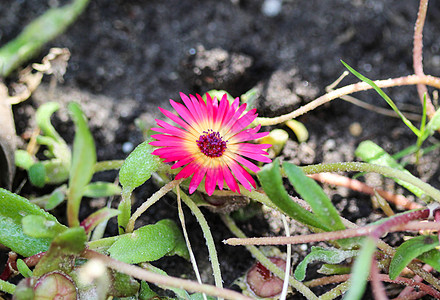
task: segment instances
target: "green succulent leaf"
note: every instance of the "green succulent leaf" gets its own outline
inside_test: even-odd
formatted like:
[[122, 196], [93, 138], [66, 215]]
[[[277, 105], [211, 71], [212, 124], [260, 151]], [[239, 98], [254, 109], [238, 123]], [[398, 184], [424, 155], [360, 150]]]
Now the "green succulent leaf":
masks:
[[390, 279], [394, 280], [400, 273], [412, 260], [416, 258], [420, 255], [424, 253], [433, 249], [439, 245], [438, 236], [436, 235], [431, 235], [429, 236], [418, 236], [406, 241], [399, 246], [396, 250], [396, 252], [392, 259], [390, 263], [389, 271], [389, 275]]
[[79, 226], [78, 215], [81, 199], [83, 196], [84, 189], [89, 183], [94, 172], [94, 166], [96, 162], [96, 153], [94, 141], [91, 133], [88, 127], [86, 118], [80, 108], [79, 104], [71, 102], [68, 107], [75, 124], [76, 130], [73, 147], [73, 155], [69, 178], [69, 188], [67, 196], [68, 202], [68, 211], [69, 225], [74, 226]]
[[24, 277], [28, 278], [33, 276], [33, 272], [30, 269], [22, 259], [17, 259], [16, 266], [17, 264], [17, 269], [19, 272]]
[[294, 275], [296, 279], [301, 281], [305, 279], [305, 275], [306, 269], [309, 264], [317, 261], [332, 264], [336, 264], [340, 263], [349, 258], [356, 256], [360, 251], [352, 250], [329, 249], [325, 249], [320, 247], [312, 247], [311, 251], [303, 260], [297, 267], [295, 270]]
[[41, 188], [44, 187], [45, 183], [46, 173], [44, 165], [42, 162], [37, 162], [30, 167], [28, 172], [29, 178], [32, 184], [37, 187]]
[[103, 197], [107, 197], [116, 195], [120, 195], [122, 191], [120, 187], [112, 183], [106, 182], [95, 182], [88, 184], [84, 189], [84, 196], [89, 197], [96, 198]]
[[355, 261], [352, 271], [350, 279], [350, 287], [343, 300], [356, 300], [361, 299], [365, 291], [373, 257], [373, 255], [376, 249], [376, 243], [374, 239], [370, 237], [366, 237], [363, 241], [361, 250], [358, 256]]
[[31, 237], [38, 238], [52, 238], [62, 232], [66, 230], [66, 227], [53, 220], [49, 220], [43, 216], [39, 215], [28, 215], [22, 218], [22, 224], [24, 233]]
[[335, 207], [319, 185], [312, 179], [306, 176], [300, 168], [293, 164], [285, 162], [287, 163], [283, 163], [283, 167], [291, 184], [294, 186], [296, 192], [311, 206], [312, 210], [317, 217], [320, 223], [324, 224], [324, 226], [333, 230], [341, 230], [346, 229]]
[[79, 254], [86, 248], [87, 236], [83, 227], [72, 227], [74, 228], [69, 228], [55, 237], [52, 242], [49, 249], [36, 266], [33, 273], [37, 277], [52, 271], [58, 270], [68, 274], [74, 268], [74, 259], [71, 259]]
[[313, 214], [303, 208], [298, 204], [292, 200], [283, 185], [282, 177], [278, 158], [272, 163], [264, 166], [260, 172], [258, 172], [258, 177], [266, 194], [275, 205], [283, 212], [292, 218], [304, 224], [308, 225], [328, 231], [332, 230], [324, 224]]
[[134, 264], [143, 262], [154, 261], [166, 255], [174, 254], [176, 250], [176, 241], [178, 244], [178, 239], [176, 239], [176, 231], [174, 227], [176, 225], [170, 225], [170, 220], [162, 220], [153, 225], [148, 225], [140, 228], [131, 233], [125, 234], [118, 238], [108, 250], [111, 257], [126, 263]]
[[150, 178], [152, 173], [158, 169], [160, 162], [158, 156], [151, 154], [155, 148], [148, 144], [154, 139], [149, 139], [136, 147], [130, 154], [126, 159], [124, 163], [121, 167], [119, 174], [119, 179], [122, 186], [124, 190], [133, 190], [144, 183]]
[[[376, 144], [369, 140], [361, 142], [355, 151], [355, 155], [364, 161], [370, 163], [390, 167], [404, 172], [410, 174], [410, 172], [405, 169], [390, 155], [386, 151]], [[420, 189], [411, 184], [398, 179], [394, 179], [397, 183], [406, 188], [418, 197], [422, 197], [425, 193]]]
[[0, 188], [0, 207], [2, 208], [0, 211], [0, 243], [11, 249], [13, 251], [21, 255], [27, 257], [42, 252], [47, 251], [51, 242], [51, 238], [37, 238], [29, 236], [23, 232], [22, 221], [25, 216], [34, 215], [43, 217], [47, 220], [55, 222], [57, 227], [64, 225], [59, 224], [56, 218], [52, 215], [39, 208], [37, 205], [31, 203], [26, 199], [20, 196]]
[[35, 162], [34, 158], [28, 152], [20, 149], [15, 151], [15, 162], [16, 166], [26, 170], [30, 170], [29, 169]]
[[436, 270], [440, 272], [440, 251], [437, 249], [432, 249], [432, 250], [425, 252], [419, 256], [418, 255], [418, 259], [419, 259], [425, 263], [430, 265], [431, 266]]

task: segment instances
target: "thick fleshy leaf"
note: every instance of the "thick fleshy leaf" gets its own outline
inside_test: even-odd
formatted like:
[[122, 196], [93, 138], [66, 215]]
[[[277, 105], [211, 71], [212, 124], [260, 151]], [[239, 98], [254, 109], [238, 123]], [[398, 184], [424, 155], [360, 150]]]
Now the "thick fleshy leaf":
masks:
[[20, 150], [18, 150], [15, 151], [15, 165], [26, 170], [28, 170], [35, 162], [33, 157], [27, 151], [18, 149]]
[[60, 271], [68, 273], [73, 269], [75, 262], [74, 257], [80, 254], [85, 249], [87, 238], [84, 228], [80, 227], [72, 227], [74, 228], [69, 228], [55, 237], [52, 242], [49, 249], [36, 266], [33, 273], [37, 277], [52, 271]]
[[[379, 165], [386, 166], [399, 170], [409, 174], [409, 172], [405, 169], [390, 155], [386, 151], [376, 144], [369, 140], [361, 142], [355, 151], [355, 155], [364, 161], [370, 163]], [[402, 181], [398, 179], [394, 179], [397, 183], [406, 188], [419, 198], [425, 193], [417, 187], [416, 187], [409, 183]]]
[[312, 210], [321, 223], [332, 230], [341, 230], [346, 229], [336, 209], [333, 205], [331, 201], [321, 188], [315, 181], [304, 174], [300, 168], [293, 164], [285, 162], [283, 163], [283, 167], [291, 184], [294, 186], [296, 192], [311, 206]]
[[397, 249], [395, 254], [392, 259], [390, 263], [389, 272], [389, 276], [393, 281], [400, 273], [412, 260], [416, 258], [420, 255], [424, 253], [433, 249], [439, 245], [438, 236], [431, 235], [429, 236], [418, 236], [406, 241], [400, 245]]
[[69, 148], [64, 139], [60, 136], [51, 123], [50, 119], [53, 113], [55, 113], [59, 108], [59, 104], [54, 102], [47, 102], [39, 107], [36, 113], [36, 121], [44, 136], [39, 136], [37, 140], [39, 143], [48, 146], [53, 156], [61, 160], [64, 164], [69, 165], [71, 158], [71, 153]]
[[51, 239], [49, 238], [37, 238], [31, 237], [25, 234], [22, 227], [22, 218], [28, 215], [34, 215], [41, 216], [48, 220], [55, 222], [58, 226], [62, 226], [54, 216], [44, 211], [34, 204], [30, 203], [27, 199], [0, 188], [0, 207], [2, 208], [0, 211], [0, 243], [8, 247], [15, 252], [26, 257], [48, 250]]
[[159, 166], [159, 160], [158, 156], [152, 155], [154, 148], [149, 143], [154, 140], [149, 139], [136, 147], [130, 154], [126, 159], [120, 170], [119, 174], [119, 178], [120, 182], [124, 189], [129, 190], [133, 190], [137, 187], [141, 185], [148, 180], [151, 176], [151, 174], [157, 170]]
[[132, 264], [156, 260], [166, 255], [172, 254], [176, 249], [176, 232], [174, 227], [170, 225], [170, 221], [162, 220], [153, 225], [148, 225], [140, 228], [131, 233], [123, 235], [108, 249], [110, 256], [120, 261]]
[[108, 296], [119, 297], [117, 298], [130, 297], [134, 296], [138, 293], [140, 286], [139, 282], [131, 277], [123, 273], [118, 272], [114, 270], [110, 270], [111, 278], [111, 284], [110, 288], [108, 292]]
[[69, 178], [69, 188], [67, 196], [68, 202], [68, 218], [70, 226], [79, 226], [78, 216], [81, 199], [83, 195], [84, 188], [90, 181], [94, 172], [94, 166], [96, 162], [96, 153], [94, 141], [91, 133], [88, 127], [86, 118], [80, 108], [79, 104], [75, 103], [70, 103], [68, 107], [75, 125], [76, 130], [73, 147], [73, 155]]
[[130, 202], [131, 193], [134, 189], [146, 182], [151, 176], [151, 174], [157, 170], [160, 164], [160, 160], [158, 156], [152, 154], [154, 147], [149, 144], [154, 139], [149, 139], [136, 147], [125, 160], [119, 172], [119, 179], [123, 189], [123, 201], [120, 203], [118, 208], [121, 212], [118, 216], [119, 233], [123, 233], [123, 228], [126, 227], [131, 214], [131, 200]]
[[107, 197], [116, 195], [120, 195], [122, 191], [120, 187], [112, 183], [108, 182], [95, 182], [88, 184], [84, 189], [84, 196], [89, 197], [97, 198], [102, 197]]
[[258, 174], [259, 180], [265, 192], [272, 202], [283, 212], [292, 218], [302, 223], [327, 231], [331, 230], [315, 216], [310, 212], [301, 207], [301, 206], [292, 200], [283, 185], [282, 177], [278, 159], [271, 164], [266, 165]]
[[343, 300], [356, 300], [361, 299], [366, 287], [368, 278], [370, 272], [371, 264], [376, 247], [376, 241], [370, 237], [366, 237], [363, 241], [361, 250], [358, 256], [355, 261], [352, 271], [350, 279], [350, 288], [346, 294]]
[[22, 259], [17, 259], [17, 264], [16, 262], [17, 268], [17, 269], [21, 275], [22, 275], [27, 278], [33, 276], [33, 272], [30, 269]]
[[432, 250], [425, 252], [419, 256], [418, 255], [418, 259], [419, 259], [425, 263], [430, 265], [431, 266], [436, 270], [439, 272], [440, 272], [440, 251], [437, 249], [432, 249]]
[[42, 188], [45, 184], [45, 180], [46, 174], [44, 164], [41, 162], [37, 162], [30, 167], [28, 172], [29, 178], [31, 182], [34, 186]]
[[81, 223], [81, 225], [85, 230], [87, 234], [89, 233], [101, 223], [106, 222], [111, 218], [119, 214], [120, 212], [119, 210], [113, 209], [106, 207], [103, 208], [95, 212], [89, 216], [84, 220]]
[[311, 251], [303, 260], [297, 267], [295, 270], [294, 275], [297, 280], [301, 281], [305, 279], [305, 274], [308, 264], [312, 263], [317, 261], [332, 264], [336, 264], [340, 263], [349, 258], [356, 256], [360, 251], [350, 250], [330, 249], [326, 249], [319, 247], [312, 247]]
[[150, 288], [150, 287], [147, 282], [143, 281], [141, 283], [139, 294], [139, 300], [147, 300], [159, 298], [158, 294]]
[[40, 215], [28, 215], [22, 218], [22, 224], [24, 233], [31, 237], [38, 238], [52, 238], [62, 232], [66, 230], [66, 227], [52, 220], [48, 220], [48, 219]]

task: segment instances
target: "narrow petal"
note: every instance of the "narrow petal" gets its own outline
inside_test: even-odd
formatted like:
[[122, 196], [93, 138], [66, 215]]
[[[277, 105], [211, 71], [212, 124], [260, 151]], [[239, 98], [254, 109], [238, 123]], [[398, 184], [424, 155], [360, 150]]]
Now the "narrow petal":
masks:
[[192, 194], [196, 190], [206, 173], [207, 169], [202, 167], [203, 168], [198, 169], [196, 173], [193, 176], [190, 183], [189, 188], [189, 193]]
[[229, 130], [230, 134], [234, 134], [239, 132], [248, 126], [256, 119], [258, 115], [256, 113], [255, 115], [255, 110], [251, 110], [244, 115], [233, 124]]
[[173, 121], [177, 124], [186, 129], [190, 128], [190, 126], [180, 118], [167, 110], [160, 107], [159, 108], [159, 109], [162, 113]]
[[198, 118], [198, 116], [194, 116], [188, 109], [187, 107], [182, 104], [176, 102], [172, 100], [170, 100], [170, 102], [172, 106], [177, 112], [189, 125], [195, 129], [197, 129], [198, 125], [198, 124], [200, 121]]
[[247, 152], [240, 152], [239, 154], [246, 157], [253, 159], [257, 161], [261, 161], [262, 162], [269, 163], [273, 161], [265, 155], [256, 154]]
[[216, 174], [215, 169], [211, 168], [208, 168], [206, 173], [205, 184], [205, 189], [206, 193], [210, 196], [212, 195], [215, 189], [216, 185]]
[[228, 166], [225, 165], [221, 170], [226, 183], [231, 191], [240, 193], [240, 191], [239, 187], [236, 181], [228, 167]]
[[177, 161], [171, 168], [171, 169], [175, 169], [183, 166], [192, 162], [196, 160], [196, 157], [192, 156], [187, 156], [184, 158], [182, 158]]
[[232, 159], [236, 161], [244, 166], [248, 167], [248, 168], [254, 172], [257, 172], [261, 169], [253, 163], [242, 157], [238, 155], [232, 154], [231, 153]]
[[232, 172], [237, 179], [247, 190], [251, 191], [251, 186], [249, 182], [251, 182], [253, 186], [256, 186], [255, 182], [253, 179], [246, 170], [237, 163], [236, 162], [232, 162], [229, 164], [229, 168], [230, 166]]

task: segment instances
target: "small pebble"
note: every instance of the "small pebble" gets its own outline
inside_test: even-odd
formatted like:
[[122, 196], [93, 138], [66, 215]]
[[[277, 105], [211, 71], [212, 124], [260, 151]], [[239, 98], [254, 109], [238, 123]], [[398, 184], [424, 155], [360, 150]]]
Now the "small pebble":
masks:
[[125, 142], [122, 146], [122, 150], [124, 153], [128, 153], [132, 151], [134, 147], [133, 143], [129, 142]]
[[357, 137], [361, 135], [363, 130], [361, 124], [357, 122], [353, 122], [355, 123], [350, 124], [349, 129], [350, 134], [355, 137]]
[[274, 17], [278, 15], [281, 11], [282, 5], [282, 0], [265, 0], [262, 6], [261, 10], [263, 14], [269, 17]]

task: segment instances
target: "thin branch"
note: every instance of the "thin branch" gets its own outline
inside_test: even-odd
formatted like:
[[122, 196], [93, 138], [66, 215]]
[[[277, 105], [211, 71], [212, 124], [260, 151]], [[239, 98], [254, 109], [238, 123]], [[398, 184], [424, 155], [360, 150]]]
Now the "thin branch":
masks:
[[[325, 94], [290, 113], [272, 118], [258, 118], [253, 122], [256, 124], [260, 124], [263, 126], [276, 125], [295, 118], [312, 110], [339, 97], [361, 91], [372, 89], [370, 85], [364, 82], [361, 82], [349, 85]], [[428, 75], [411, 75], [392, 79], [374, 81], [375, 84], [381, 88], [401, 86], [408, 85], [423, 84], [435, 87], [440, 89], [440, 78], [435, 77]]]
[[[283, 236], [277, 237], [241, 238], [230, 238], [223, 241], [226, 244], [234, 246], [251, 245], [276, 245], [295, 244], [299, 244], [334, 240], [338, 239], [365, 236], [370, 234], [380, 227], [380, 225], [370, 225], [360, 228], [352, 228], [344, 230], [328, 232], [317, 233], [305, 235], [300, 235], [287, 237]], [[425, 222], [413, 221], [406, 224], [399, 224], [390, 228], [387, 232], [413, 231], [426, 230], [440, 230], [440, 223], [436, 222]]]
[[350, 189], [356, 191], [371, 195], [375, 195], [375, 191], [381, 196], [388, 201], [392, 203], [403, 207], [409, 210], [422, 208], [423, 206], [417, 203], [411, 201], [405, 197], [401, 195], [396, 195], [387, 191], [380, 189], [375, 189], [358, 180], [349, 178], [341, 175], [329, 173], [321, 173], [317, 174], [312, 174], [308, 176], [316, 180], [321, 182], [345, 187]]
[[[413, 64], [415, 75], [424, 76], [423, 65], [423, 29], [425, 21], [428, 4], [428, 0], [420, 0], [419, 8], [414, 30], [413, 47]], [[419, 83], [417, 85], [417, 89], [420, 100], [423, 106], [424, 98], [425, 93], [426, 95], [426, 102], [427, 116], [431, 119], [435, 112], [435, 109], [428, 94], [427, 88], [425, 84]]]
[[131, 232], [134, 230], [134, 226], [136, 219], [152, 205], [162, 198], [162, 197], [183, 181], [185, 179], [181, 179], [179, 180], [175, 180], [170, 182], [165, 185], [159, 190], [156, 192], [139, 207], [131, 217], [127, 225], [126, 232]]
[[91, 250], [86, 249], [82, 255], [84, 258], [91, 259], [97, 259], [103, 262], [108, 267], [138, 279], [144, 280], [154, 284], [185, 289], [186, 291], [205, 293], [212, 296], [233, 300], [237, 299], [242, 300], [251, 300], [253, 299], [231, 290], [219, 288], [211, 285], [203, 284], [199, 284], [196, 282], [169, 276], [165, 276], [148, 271], [136, 266], [121, 262], [105, 255]]

